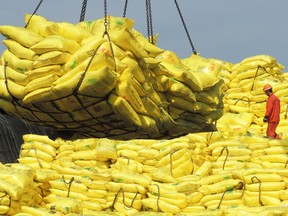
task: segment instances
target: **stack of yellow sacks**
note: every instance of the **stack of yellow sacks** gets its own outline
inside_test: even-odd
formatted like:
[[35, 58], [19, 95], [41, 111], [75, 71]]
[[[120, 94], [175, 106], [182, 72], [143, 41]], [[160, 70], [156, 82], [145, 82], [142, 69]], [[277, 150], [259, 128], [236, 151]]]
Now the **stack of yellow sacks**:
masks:
[[[284, 151], [286, 147], [283, 140], [275, 140], [256, 135], [237, 136], [226, 138], [219, 132], [201, 132], [187, 135], [169, 140], [151, 140], [144, 139], [124, 141], [101, 138], [78, 139], [73, 141], [60, 139], [51, 140], [46, 136], [27, 134], [23, 136], [24, 141], [18, 160], [20, 164], [3, 165], [8, 172], [1, 181], [3, 195], [7, 192], [11, 197], [18, 193], [18, 198], [12, 199], [16, 205], [10, 205], [4, 195], [2, 201], [2, 213], [8, 215], [27, 216], [56, 214], [61, 215], [79, 215], [83, 214], [94, 215], [176, 215], [240, 215], [244, 212], [251, 215], [268, 214], [287, 214], [287, 182], [288, 172], [285, 163], [280, 163], [277, 159], [281, 155], [280, 148]], [[29, 172], [30, 184], [21, 184], [20, 188], [9, 183], [13, 180], [24, 181], [22, 177], [18, 179], [19, 175], [25, 175]], [[57, 153], [52, 157], [41, 157], [45, 154], [50, 154], [53, 146]], [[25, 192], [25, 199], [30, 202], [21, 201], [21, 192]], [[264, 145], [272, 147], [260, 150]], [[9, 173], [7, 166], [13, 168]], [[14, 172], [14, 167], [19, 170]], [[31, 195], [31, 199], [26, 198]]]
[[52, 22], [38, 15], [32, 15], [25, 14], [25, 22], [28, 28], [5, 25], [0, 27], [0, 31], [6, 38], [3, 42], [7, 48], [2, 54], [0, 72], [0, 91], [1, 99], [0, 108], [11, 115], [33, 124], [47, 126], [63, 130], [72, 130], [93, 137], [115, 137], [119, 139], [173, 137], [199, 131], [215, 129], [214, 123], [223, 114], [223, 80], [218, 77], [222, 69], [222, 62], [214, 59], [207, 59], [194, 55], [182, 61], [172, 51], [164, 50], [152, 44], [139, 32], [132, 27], [134, 23], [131, 19], [108, 16], [106, 24], [104, 18], [98, 20], [81, 22], [76, 24], [61, 22]]
[[21, 211], [21, 206], [28, 206], [39, 207], [42, 199], [42, 197], [39, 192], [39, 183], [34, 182], [35, 170], [28, 166], [16, 163], [15, 164], [11, 163], [12, 164], [1, 164], [0, 167], [1, 171], [0, 184], [0, 215], [13, 215]]
[[224, 100], [224, 112], [231, 116], [231, 113], [241, 114], [243, 118], [236, 117], [238, 120], [249, 119], [249, 132], [255, 134], [265, 134], [267, 125], [262, 121], [266, 111], [266, 103], [267, 97], [263, 91], [263, 87], [265, 84], [269, 84], [273, 87], [273, 91], [279, 98], [281, 102], [281, 109], [280, 122], [276, 132], [282, 133], [282, 138], [287, 138], [287, 132], [285, 128], [287, 127], [287, 99], [288, 93], [287, 89], [288, 83], [285, 77], [286, 73], [283, 72], [284, 66], [277, 62], [276, 59], [268, 55], [258, 55], [243, 59], [242, 61], [230, 67], [230, 77], [229, 75], [230, 82], [228, 85], [228, 89], [225, 93]]

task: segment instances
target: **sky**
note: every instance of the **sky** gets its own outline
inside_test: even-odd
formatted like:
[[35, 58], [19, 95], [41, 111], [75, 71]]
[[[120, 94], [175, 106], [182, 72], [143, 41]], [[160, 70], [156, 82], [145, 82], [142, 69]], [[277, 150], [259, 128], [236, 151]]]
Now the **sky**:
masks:
[[[213, 58], [233, 63], [237, 63], [248, 57], [264, 54], [272, 56], [280, 63], [285, 66], [284, 72], [288, 71], [288, 27], [287, 23], [288, 17], [288, 0], [283, 0], [177, 0], [180, 11], [183, 18], [194, 48], [202, 57], [209, 58]], [[154, 34], [158, 34], [157, 46], [163, 49], [173, 51], [179, 58], [187, 58], [194, 52], [190, 43], [179, 14], [174, 0], [151, 0], [152, 28]], [[80, 17], [82, 5], [82, 0], [44, 0], [37, 11], [38, 14], [51, 21], [58, 22], [69, 22], [75, 24], [80, 21]], [[25, 13], [32, 14], [40, 1], [30, 0], [6, 0], [2, 2], [0, 9], [0, 25], [25, 26], [24, 19]], [[129, 0], [127, 6], [126, 17], [135, 21], [134, 28], [147, 36], [146, 0]], [[85, 16], [85, 20], [96, 20], [104, 17], [104, 0], [88, 0]], [[125, 0], [107, 0], [107, 15], [122, 17], [124, 10]], [[1, 42], [0, 47], [0, 54], [7, 48]], [[5, 38], [1, 35], [0, 39], [1, 41]]]

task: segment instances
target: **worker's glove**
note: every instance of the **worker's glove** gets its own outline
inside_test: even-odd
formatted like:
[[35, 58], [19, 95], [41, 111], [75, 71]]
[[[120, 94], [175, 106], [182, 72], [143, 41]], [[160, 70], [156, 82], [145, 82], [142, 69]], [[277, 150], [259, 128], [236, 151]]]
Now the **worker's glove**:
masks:
[[264, 122], [268, 122], [269, 120], [269, 116], [264, 116], [263, 121]]

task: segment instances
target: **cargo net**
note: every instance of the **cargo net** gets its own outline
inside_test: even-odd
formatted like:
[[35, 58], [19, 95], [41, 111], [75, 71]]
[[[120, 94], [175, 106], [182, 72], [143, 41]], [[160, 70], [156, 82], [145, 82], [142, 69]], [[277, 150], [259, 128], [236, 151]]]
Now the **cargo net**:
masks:
[[224, 89], [223, 80], [218, 77], [224, 62], [214, 59], [206, 59], [195, 54], [186, 59], [181, 59], [171, 51], [162, 49], [154, 45], [158, 35], [154, 35], [154, 44], [150, 43], [140, 32], [133, 28], [134, 21], [130, 19], [111, 16], [91, 21], [82, 21], [76, 24], [50, 21], [39, 15], [25, 14], [26, 28], [22, 27], [7, 25], [0, 26], [0, 32], [5, 38], [3, 42], [7, 48], [2, 54], [1, 58], [0, 97], [0, 108], [8, 114], [25, 121], [30, 124], [54, 128], [58, 130], [72, 131], [83, 136], [96, 137], [100, 138], [105, 137], [121, 139], [144, 138], [169, 138], [193, 132], [210, 131], [215, 129], [215, 122], [223, 115], [223, 93]]

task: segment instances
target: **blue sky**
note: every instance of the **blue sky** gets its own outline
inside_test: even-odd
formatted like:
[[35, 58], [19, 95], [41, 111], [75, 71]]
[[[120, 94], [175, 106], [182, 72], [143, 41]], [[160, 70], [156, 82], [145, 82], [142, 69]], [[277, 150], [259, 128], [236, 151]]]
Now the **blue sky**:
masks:
[[[180, 8], [195, 49], [202, 56], [208, 58], [214, 58], [234, 63], [238, 63], [245, 58], [260, 54], [265, 54], [273, 56], [277, 61], [285, 66], [288, 72], [288, 24], [287, 26], [288, 15], [287, 11], [288, 5], [288, 0], [186, 0], [178, 0], [178, 4]], [[181, 58], [189, 57], [192, 53], [192, 49], [178, 13], [174, 0], [151, 0], [153, 33], [158, 33], [158, 39], [157, 46], [174, 52]], [[44, 0], [37, 13], [49, 20], [57, 22], [66, 22], [75, 23], [79, 22], [82, 4], [82, 0]], [[39, 1], [15, 0], [7, 0], [0, 6], [0, 25], [5, 25], [24, 26], [24, 13], [33, 13]], [[147, 36], [146, 5], [146, 0], [129, 0], [127, 10], [126, 17], [135, 21], [134, 28]], [[86, 11], [85, 20], [95, 20], [104, 17], [104, 1], [96, 0], [89, 0]], [[125, 0], [107, 0], [107, 11], [108, 15], [119, 16], [123, 15]], [[1, 54], [6, 47], [1, 42], [0, 49]], [[0, 40], [4, 39], [1, 35]]]

